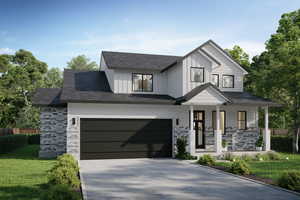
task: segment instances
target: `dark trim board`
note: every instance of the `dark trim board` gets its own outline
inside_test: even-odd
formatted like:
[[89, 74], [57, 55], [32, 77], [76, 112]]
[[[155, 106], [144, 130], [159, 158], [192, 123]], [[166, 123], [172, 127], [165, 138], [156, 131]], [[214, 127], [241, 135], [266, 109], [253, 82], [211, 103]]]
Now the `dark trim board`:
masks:
[[165, 157], [172, 157], [172, 119], [92, 119], [85, 118], [81, 119], [80, 136], [80, 160], [91, 159], [107, 159], [130, 158], [142, 158]]

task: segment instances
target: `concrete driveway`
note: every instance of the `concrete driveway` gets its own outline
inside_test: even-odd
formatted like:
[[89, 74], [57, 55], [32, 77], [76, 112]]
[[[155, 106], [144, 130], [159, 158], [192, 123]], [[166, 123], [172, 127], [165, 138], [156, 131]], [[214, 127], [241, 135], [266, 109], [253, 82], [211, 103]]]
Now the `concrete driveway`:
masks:
[[187, 163], [186, 161], [181, 161], [170, 159], [116, 159], [112, 160], [88, 160], [80, 161], [80, 171], [83, 184], [83, 192], [88, 200], [109, 200], [113, 199], [124, 200], [201, 200], [288, 200], [299, 200], [300, 196], [284, 191], [233, 176], [211, 169], [194, 164]]

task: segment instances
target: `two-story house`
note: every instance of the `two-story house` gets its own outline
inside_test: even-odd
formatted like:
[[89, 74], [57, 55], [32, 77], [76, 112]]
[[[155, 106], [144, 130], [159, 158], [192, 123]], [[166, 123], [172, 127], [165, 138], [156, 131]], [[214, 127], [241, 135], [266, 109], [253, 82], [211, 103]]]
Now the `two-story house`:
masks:
[[44, 88], [38, 89], [34, 98], [34, 104], [41, 107], [41, 136], [40, 157], [47, 157], [54, 156], [67, 152], [72, 154], [79, 159], [133, 158], [144, 157], [173, 157], [176, 149], [176, 138], [183, 136], [188, 137], [188, 151], [193, 155], [199, 155], [204, 152], [222, 153], [222, 141], [226, 141], [228, 145], [228, 151], [254, 151], [256, 142], [259, 136], [258, 117], [258, 109], [262, 106], [265, 110], [264, 151], [270, 151], [270, 135], [268, 127], [268, 107], [278, 105], [270, 100], [252, 95], [243, 89], [243, 79], [248, 72], [235, 61], [219, 46], [211, 39], [184, 56], [173, 56], [115, 52], [102, 51], [99, 71], [83, 71], [65, 70], [63, 87], [54, 89]]

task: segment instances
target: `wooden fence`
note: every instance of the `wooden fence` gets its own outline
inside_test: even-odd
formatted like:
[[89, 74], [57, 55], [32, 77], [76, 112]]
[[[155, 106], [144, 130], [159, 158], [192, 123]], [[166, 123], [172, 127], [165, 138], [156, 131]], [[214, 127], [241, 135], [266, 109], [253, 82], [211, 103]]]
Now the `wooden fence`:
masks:
[[40, 133], [39, 129], [35, 129], [23, 128], [0, 128], [0, 136], [8, 135], [17, 134], [38, 134]]

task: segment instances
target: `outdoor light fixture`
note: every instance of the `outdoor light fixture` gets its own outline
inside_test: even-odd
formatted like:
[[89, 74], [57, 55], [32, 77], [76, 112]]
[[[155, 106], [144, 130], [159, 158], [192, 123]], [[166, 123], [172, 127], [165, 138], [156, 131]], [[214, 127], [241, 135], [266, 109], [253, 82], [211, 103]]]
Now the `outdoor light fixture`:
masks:
[[76, 119], [74, 118], [72, 118], [72, 125], [75, 125], [76, 123]]

